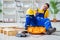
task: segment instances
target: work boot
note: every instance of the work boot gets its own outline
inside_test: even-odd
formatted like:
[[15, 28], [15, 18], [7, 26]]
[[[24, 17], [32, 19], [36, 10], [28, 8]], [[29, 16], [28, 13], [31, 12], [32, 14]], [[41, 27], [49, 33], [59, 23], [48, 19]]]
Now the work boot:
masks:
[[27, 31], [23, 31], [23, 32], [17, 34], [16, 37], [27, 37], [27, 33], [26, 35]]
[[21, 32], [20, 37], [26, 37], [28, 36], [24, 33], [22, 33]]
[[57, 28], [49, 28], [49, 30], [45, 33], [49, 35], [50, 35], [57, 30], [55, 29]]
[[23, 34], [24, 32], [24, 34], [29, 32], [25, 31], [22, 31]]

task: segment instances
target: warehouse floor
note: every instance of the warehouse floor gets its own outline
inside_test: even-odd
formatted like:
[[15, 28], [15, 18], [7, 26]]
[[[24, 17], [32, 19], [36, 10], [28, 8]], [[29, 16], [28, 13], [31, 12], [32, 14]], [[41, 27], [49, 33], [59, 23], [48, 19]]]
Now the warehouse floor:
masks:
[[[52, 23], [52, 26], [57, 28], [57, 31], [51, 35], [28, 35], [30, 36], [23, 38], [25, 37], [20, 38], [22, 37], [9, 36], [2, 34], [0, 34], [0, 40], [60, 40], [60, 22], [55, 22], [57, 23]], [[5, 23], [0, 23], [0, 26], [10, 26], [12, 25], [12, 26], [16, 25], [17, 26], [22, 26], [20, 23], [20, 25], [17, 23], [8, 23], [9, 24], [7, 25], [7, 23], [4, 24]]]
[[54, 34], [50, 35], [30, 35], [27, 37], [21, 37], [9, 36], [1, 34], [0, 35], [0, 40], [60, 40], [60, 32], [55, 32]]

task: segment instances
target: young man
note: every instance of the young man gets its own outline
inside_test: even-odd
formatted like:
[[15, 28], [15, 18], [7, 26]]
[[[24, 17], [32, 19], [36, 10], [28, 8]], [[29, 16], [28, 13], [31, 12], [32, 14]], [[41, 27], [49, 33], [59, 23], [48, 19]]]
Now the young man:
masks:
[[[30, 8], [27, 10], [27, 12], [26, 12], [27, 14], [26, 15], [25, 29], [27, 29], [27, 27], [29, 27], [29, 26], [37, 26], [38, 27], [38, 26], [44, 26], [46, 28], [48, 34], [51, 34], [52, 32], [56, 31], [56, 28], [52, 28], [50, 20], [48, 19], [48, 16], [49, 16], [49, 11], [48, 12], [49, 4], [48, 3], [45, 3], [42, 7], [41, 9], [39, 8], [37, 9], [37, 11], [35, 12], [32, 10], [32, 8]], [[26, 33], [27, 31], [24, 31], [22, 33]], [[36, 15], [34, 16], [34, 15]], [[36, 13], [36, 14], [35, 13]], [[35, 19], [36, 18], [36, 19]]]

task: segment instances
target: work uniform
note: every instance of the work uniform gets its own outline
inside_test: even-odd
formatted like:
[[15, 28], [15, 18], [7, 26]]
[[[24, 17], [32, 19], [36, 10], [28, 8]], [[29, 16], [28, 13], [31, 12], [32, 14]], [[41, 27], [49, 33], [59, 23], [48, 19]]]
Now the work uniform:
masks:
[[44, 26], [46, 29], [47, 31], [50, 27], [51, 29], [51, 23], [49, 19], [48, 18], [49, 14], [48, 10], [44, 11], [44, 10], [38, 8], [36, 14], [37, 26]]
[[27, 28], [29, 26], [36, 26], [34, 14], [34, 10], [33, 12], [32, 8], [29, 8], [26, 13], [26, 17], [25, 28]]

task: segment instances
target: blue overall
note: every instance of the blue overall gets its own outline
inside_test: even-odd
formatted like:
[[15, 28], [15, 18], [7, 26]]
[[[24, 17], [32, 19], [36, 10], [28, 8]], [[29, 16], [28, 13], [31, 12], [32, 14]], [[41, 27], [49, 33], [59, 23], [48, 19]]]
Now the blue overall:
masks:
[[37, 26], [44, 26], [44, 14], [40, 13], [36, 13], [36, 14]]
[[52, 28], [50, 20], [48, 18], [44, 18], [44, 25], [47, 31], [49, 28]]
[[36, 13], [36, 14], [37, 26], [44, 26], [46, 29], [47, 31], [50, 27], [51, 29], [51, 23], [49, 19], [48, 18], [44, 18], [44, 14], [42, 13]]
[[29, 26], [36, 26], [36, 20], [34, 16], [35, 15], [26, 15], [26, 17], [25, 28], [27, 28]]

